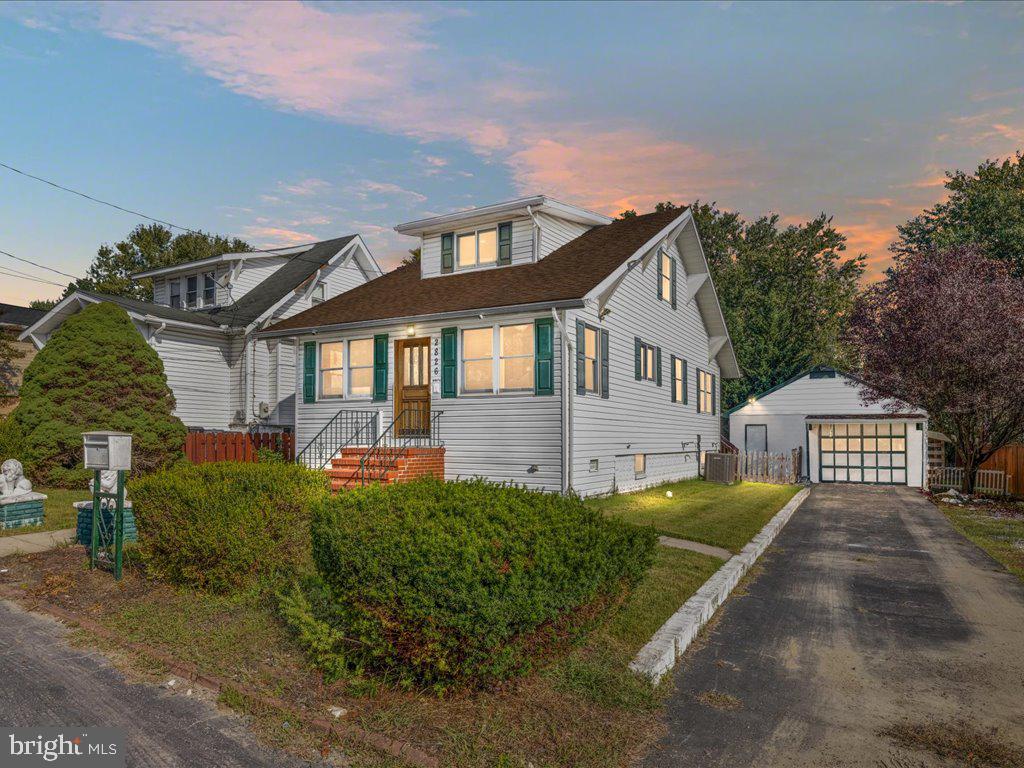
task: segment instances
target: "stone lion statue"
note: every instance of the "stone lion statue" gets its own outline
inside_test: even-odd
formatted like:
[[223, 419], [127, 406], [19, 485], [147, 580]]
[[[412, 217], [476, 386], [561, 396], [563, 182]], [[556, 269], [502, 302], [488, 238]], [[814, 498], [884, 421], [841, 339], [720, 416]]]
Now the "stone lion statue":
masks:
[[0, 466], [0, 498], [5, 498], [23, 495], [32, 492], [32, 483], [25, 477], [22, 463], [15, 459], [9, 459]]

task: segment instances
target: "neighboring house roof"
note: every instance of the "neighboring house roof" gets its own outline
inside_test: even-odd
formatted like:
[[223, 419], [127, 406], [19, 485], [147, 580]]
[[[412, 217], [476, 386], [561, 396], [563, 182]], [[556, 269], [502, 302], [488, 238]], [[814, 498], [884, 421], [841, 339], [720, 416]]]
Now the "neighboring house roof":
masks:
[[611, 218], [601, 214], [555, 200], [544, 195], [531, 196], [414, 221], [396, 226], [395, 230], [401, 234], [418, 235], [433, 233], [470, 226], [476, 222], [493, 221], [495, 217], [510, 216], [524, 216], [539, 213], [544, 213], [567, 220], [591, 226], [603, 225], [612, 222]]
[[515, 266], [459, 272], [432, 278], [421, 278], [420, 265], [416, 263], [402, 267], [271, 326], [269, 332], [359, 323], [368, 321], [417, 317], [471, 310], [579, 301], [680, 215], [679, 209], [621, 220], [589, 230], [537, 262]]
[[46, 311], [2, 303], [0, 303], [0, 326], [9, 327], [25, 328], [33, 324], [45, 316]]
[[320, 243], [309, 243], [301, 245], [252, 251], [234, 252], [177, 263], [167, 266], [150, 269], [131, 274], [132, 279], [151, 278], [191, 270], [199, 267], [223, 263], [259, 259], [275, 258], [300, 253]]
[[[275, 271], [234, 303], [223, 307], [191, 310], [79, 289], [64, 299], [50, 311], [39, 315], [22, 334], [22, 338], [28, 338], [39, 330], [48, 330], [59, 325], [65, 316], [78, 310], [76, 304], [106, 302], [118, 304], [140, 321], [149, 318], [193, 326], [198, 329], [243, 329], [260, 319], [278, 306], [336, 256], [356, 240], [361, 243], [357, 234], [323, 241], [293, 253], [288, 262]], [[363, 245], [363, 251], [374, 270], [379, 271], [368, 250]]]
[[312, 248], [291, 257], [287, 263], [231, 305], [205, 310], [199, 313], [208, 314], [218, 324], [234, 327], [245, 327], [260, 318], [300, 285], [329, 263], [331, 259], [352, 242], [356, 235], [342, 237], [317, 243]]

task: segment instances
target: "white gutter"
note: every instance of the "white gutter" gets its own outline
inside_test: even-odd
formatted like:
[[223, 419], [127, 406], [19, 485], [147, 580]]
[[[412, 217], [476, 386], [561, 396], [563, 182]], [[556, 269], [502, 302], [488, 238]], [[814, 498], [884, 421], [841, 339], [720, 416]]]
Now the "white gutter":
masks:
[[541, 225], [536, 215], [533, 211], [531, 205], [526, 205], [526, 211], [533, 223], [532, 237], [533, 239], [533, 246], [531, 255], [532, 261], [536, 262], [541, 259], [539, 254], [541, 239]]
[[571, 343], [564, 322], [566, 311], [562, 310], [559, 317], [559, 312], [552, 308], [552, 316], [561, 333], [562, 343], [562, 452], [562, 493], [567, 495], [572, 487], [572, 405], [570, 373], [573, 367], [571, 363]]

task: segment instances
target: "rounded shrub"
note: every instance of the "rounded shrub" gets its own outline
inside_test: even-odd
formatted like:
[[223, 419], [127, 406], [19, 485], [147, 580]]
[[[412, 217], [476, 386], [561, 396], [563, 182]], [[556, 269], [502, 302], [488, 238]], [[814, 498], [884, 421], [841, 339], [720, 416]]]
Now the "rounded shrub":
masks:
[[[479, 481], [446, 483], [430, 478], [404, 484], [368, 487], [325, 498], [313, 511], [311, 528], [314, 559], [321, 585], [284, 600], [285, 613], [324, 668], [376, 671], [407, 683], [444, 688], [451, 685], [485, 685], [529, 671], [533, 662], [578, 635], [646, 572], [652, 561], [657, 536], [652, 531], [605, 518], [578, 499]], [[310, 622], [309, 614], [319, 615], [319, 624]]]
[[167, 383], [161, 359], [136, 329], [125, 311], [112, 303], [98, 303], [68, 318], [26, 368], [20, 392], [20, 403], [11, 416], [23, 437], [23, 457], [34, 482], [42, 486], [83, 487], [92, 474], [82, 468], [82, 432], [94, 430], [129, 431], [133, 436], [133, 470], [140, 473], [165, 467], [182, 457], [187, 428], [173, 413], [175, 401]]
[[151, 573], [170, 582], [218, 593], [228, 593], [273, 586], [279, 579], [310, 571], [309, 510], [328, 493], [326, 475], [289, 463], [246, 463], [225, 462], [196, 465], [184, 464], [129, 482], [128, 495], [133, 502], [141, 558]]

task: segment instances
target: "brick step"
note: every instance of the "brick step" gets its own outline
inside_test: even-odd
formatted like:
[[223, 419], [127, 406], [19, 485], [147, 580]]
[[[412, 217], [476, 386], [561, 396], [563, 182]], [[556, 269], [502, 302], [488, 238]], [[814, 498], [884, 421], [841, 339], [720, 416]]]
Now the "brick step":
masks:
[[[359, 467], [362, 459], [362, 455], [336, 458], [331, 460], [331, 465], [335, 468], [340, 468]], [[373, 467], [392, 462], [383, 457], [371, 457], [367, 462], [367, 466]], [[408, 464], [408, 459], [400, 456], [394, 460], [394, 464], [403, 465]]]

